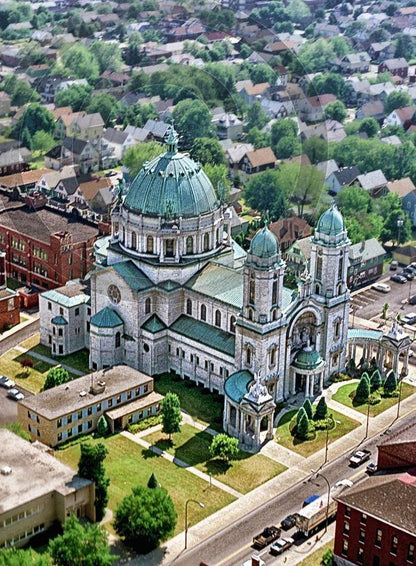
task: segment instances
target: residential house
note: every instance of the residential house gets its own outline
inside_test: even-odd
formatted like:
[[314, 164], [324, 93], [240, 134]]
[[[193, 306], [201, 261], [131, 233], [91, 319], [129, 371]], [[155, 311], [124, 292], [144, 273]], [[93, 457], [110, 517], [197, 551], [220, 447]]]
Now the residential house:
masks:
[[268, 225], [269, 230], [275, 234], [279, 241], [280, 248], [283, 253], [298, 239], [309, 237], [311, 234], [311, 228], [306, 220], [295, 215], [288, 218], [284, 218], [272, 223]]
[[388, 41], [378, 42], [372, 43], [369, 48], [368, 52], [371, 57], [373, 61], [383, 62], [387, 59], [390, 59], [394, 57], [395, 50], [395, 46], [391, 41], [387, 40]]
[[[263, 49], [263, 53], [270, 55], [277, 56], [289, 51], [294, 51], [297, 46], [297, 43], [290, 39], [286, 41], [274, 41], [267, 43]], [[263, 61], [264, 63], [264, 58]]]
[[47, 168], [40, 168], [42, 169], [23, 171], [23, 172], [5, 176], [0, 178], [0, 187], [2, 190], [12, 192], [17, 189], [22, 193], [26, 193], [27, 192], [35, 187], [37, 182], [46, 174], [52, 172], [52, 170]]
[[408, 107], [399, 108], [392, 111], [386, 118], [383, 127], [388, 126], [401, 126], [406, 129], [412, 124], [412, 119], [416, 109], [412, 106], [406, 106]]
[[396, 88], [390, 81], [382, 83], [370, 84], [368, 88], [368, 97], [369, 101], [381, 101], [384, 105], [388, 97], [392, 92], [396, 90]]
[[365, 118], [372, 117], [380, 123], [382, 122], [385, 116], [384, 104], [380, 99], [379, 101], [369, 102], [364, 104], [356, 110], [356, 120], [362, 120]]
[[310, 122], [317, 122], [323, 120], [326, 106], [331, 103], [337, 100], [336, 96], [332, 94], [324, 94], [320, 95], [307, 97], [300, 101], [299, 107], [300, 117], [303, 121]]
[[149, 119], [142, 128], [150, 133], [149, 134], [148, 139], [152, 139], [156, 141], [163, 142], [165, 141], [168, 131], [171, 128], [170, 124], [157, 120]]
[[266, 98], [262, 98], [260, 102], [262, 109], [267, 116], [271, 119], [276, 119], [285, 118], [294, 113], [294, 104], [289, 100], [283, 102], [279, 100], [270, 100]]
[[221, 139], [227, 139], [236, 140], [240, 139], [243, 133], [243, 123], [235, 114], [231, 113], [224, 113], [216, 116], [212, 119], [212, 123], [216, 126], [218, 138]]
[[73, 175], [71, 176], [67, 176], [61, 179], [60, 180], [52, 191], [53, 197], [49, 200], [49, 204], [54, 207], [61, 210], [68, 210], [68, 208], [71, 203], [75, 198], [75, 194], [79, 186], [79, 180], [77, 176]]
[[29, 161], [31, 156], [31, 152], [27, 148], [23, 147], [24, 148], [10, 149], [0, 153], [0, 176], [10, 175], [16, 173], [29, 170]]
[[246, 153], [240, 162], [239, 165], [240, 174], [247, 179], [252, 175], [268, 169], [274, 169], [276, 162], [276, 157], [270, 147], [267, 147], [252, 151]]
[[127, 125], [124, 130], [124, 132], [132, 136], [136, 143], [141, 142], [152, 141], [153, 137], [150, 131], [144, 128], [142, 128], [130, 125]]
[[246, 86], [241, 90], [239, 94], [243, 99], [246, 104], [251, 105], [255, 102], [260, 100], [263, 97], [268, 97], [270, 90], [270, 85], [267, 81], [266, 83], [259, 83], [255, 85], [251, 86]]
[[355, 182], [360, 174], [358, 167], [354, 166], [342, 168], [330, 174], [327, 180], [329, 186], [328, 191], [332, 194], [337, 194], [341, 189], [349, 186]]
[[10, 97], [6, 92], [2, 91], [0, 93], [0, 117], [6, 116], [10, 114], [11, 101]]
[[410, 218], [413, 226], [416, 226], [416, 187], [410, 178], [407, 177], [402, 179], [388, 182], [387, 187], [390, 192], [397, 195], [400, 199], [402, 203], [403, 209]]
[[77, 117], [70, 125], [70, 135], [67, 137], [71, 137], [86, 141], [100, 138], [103, 136], [104, 128], [104, 122], [100, 113], [95, 113], [91, 114], [87, 114]]
[[348, 54], [343, 57], [339, 63], [339, 67], [342, 73], [345, 74], [364, 73], [369, 71], [371, 58], [367, 52], [363, 51], [361, 52]]
[[107, 128], [103, 136], [103, 138], [111, 149], [116, 160], [119, 161], [122, 159], [126, 150], [137, 143], [133, 136], [129, 132], [117, 130], [113, 128]]
[[301, 140], [303, 141], [315, 136], [323, 140], [330, 142], [338, 142], [343, 140], [347, 135], [345, 132], [343, 124], [335, 120], [325, 120], [324, 122], [317, 124], [313, 124], [309, 126], [301, 127]]
[[73, 122], [77, 119], [86, 115], [86, 111], [73, 112], [70, 108], [69, 111], [63, 112], [59, 112], [59, 114], [56, 118], [54, 137], [58, 139], [63, 139], [68, 136], [71, 137], [71, 126]]
[[246, 153], [254, 151], [254, 146], [248, 142], [244, 144], [236, 144], [226, 150], [226, 157], [228, 165], [229, 174], [231, 178], [239, 176], [239, 165], [242, 161]]
[[314, 32], [313, 32], [315, 37], [319, 37], [330, 38], [339, 36], [341, 33], [340, 28], [336, 25], [331, 24], [324, 22], [318, 22], [314, 27]]
[[18, 548], [28, 544], [31, 538], [45, 532], [57, 523], [63, 524], [72, 513], [81, 519], [86, 518], [93, 522], [95, 521], [95, 487], [93, 481], [79, 477], [74, 471], [45, 449], [44, 445], [38, 442], [36, 420], [31, 419], [27, 425], [34, 441], [30, 443], [5, 428], [0, 428], [0, 441], [2, 448], [2, 503], [0, 511], [0, 548]]
[[416, 242], [410, 242], [410, 243], [396, 247], [396, 248], [393, 252], [392, 256], [393, 260], [397, 261], [402, 265], [409, 265], [416, 262]]
[[380, 169], [364, 174], [358, 175], [356, 182], [362, 188], [370, 193], [372, 197], [377, 198], [382, 196], [388, 193], [387, 184], [387, 180], [384, 175], [381, 169]]
[[315, 166], [324, 176], [325, 183], [327, 183], [327, 180], [330, 175], [334, 172], [339, 170], [339, 169], [338, 165], [334, 159], [329, 159], [331, 160], [327, 160], [320, 162]]
[[108, 222], [112, 206], [115, 200], [115, 196], [111, 179], [107, 177], [98, 177], [98, 178], [85, 182], [80, 183], [74, 194], [74, 198], [72, 202], [73, 206], [77, 209], [81, 216], [85, 218], [91, 218], [103, 222]]
[[389, 72], [394, 76], [398, 76], [402, 78], [407, 78], [408, 74], [408, 70], [409, 66], [406, 60], [402, 57], [398, 58], [387, 59], [381, 63], [378, 67], [378, 73]]
[[388, 136], [380, 138], [380, 142], [389, 144], [396, 147], [397, 147], [403, 144], [402, 143], [400, 139], [397, 135], [390, 135], [392, 136]]

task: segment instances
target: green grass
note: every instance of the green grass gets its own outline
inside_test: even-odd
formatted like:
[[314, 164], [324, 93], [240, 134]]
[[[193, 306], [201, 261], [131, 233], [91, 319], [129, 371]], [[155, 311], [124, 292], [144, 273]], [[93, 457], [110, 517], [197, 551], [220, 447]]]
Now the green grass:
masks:
[[89, 350], [84, 349], [75, 353], [64, 356], [56, 356], [52, 354], [50, 348], [39, 343], [41, 334], [37, 333], [19, 345], [29, 350], [28, 354], [32, 351], [40, 355], [45, 356], [54, 360], [58, 363], [69, 366], [86, 374], [89, 373]]
[[242, 493], [246, 493], [284, 471], [286, 467], [260, 454], [255, 455], [240, 451], [237, 459], [232, 461], [229, 466], [217, 459], [211, 459], [209, 449], [213, 436], [207, 433], [186, 424], [181, 427], [181, 432], [172, 435], [171, 443], [162, 432], [158, 431], [145, 437], [145, 440], [192, 466], [208, 474], [225, 484]]
[[[151, 473], [154, 472], [160, 484], [170, 493], [178, 515], [178, 520], [175, 531], [175, 535], [184, 530], [184, 504], [187, 499], [192, 498], [203, 503], [204, 508], [194, 505], [189, 507], [189, 525], [192, 525], [232, 502], [235, 498], [228, 493], [215, 487], [209, 487], [208, 483], [187, 471], [143, 448], [121, 435], [117, 435], [108, 438], [90, 442], [103, 442], [109, 451], [104, 464], [110, 481], [110, 493], [109, 506], [114, 512], [121, 499], [130, 493], [133, 486], [140, 485], [146, 485]], [[80, 443], [67, 449], [58, 451], [54, 454], [61, 460], [76, 470], [80, 454]]]
[[26, 322], [28, 319], [27, 317], [20, 315], [20, 323]]
[[334, 540], [331, 540], [318, 549], [314, 552], [309, 555], [297, 565], [300, 566], [321, 566], [322, 562], [321, 561], [323, 556], [328, 549], [333, 549], [334, 545]]
[[[332, 399], [364, 414], [367, 414], [367, 403], [357, 404], [355, 403], [351, 396], [356, 389], [358, 384], [357, 382], [353, 383], [347, 384], [339, 388], [337, 392], [332, 397]], [[370, 416], [372, 417], [376, 416], [393, 406], [398, 402], [398, 397], [388, 397], [386, 398], [381, 398], [381, 401], [375, 405], [370, 405]], [[416, 392], [416, 388], [407, 383], [402, 383], [402, 392], [401, 396], [402, 400], [408, 397]]]
[[[283, 446], [305, 457], [307, 457], [318, 451], [325, 446], [326, 440], [326, 430], [321, 430], [316, 431], [316, 435], [313, 439], [303, 441], [292, 436], [289, 428], [290, 422], [297, 412], [297, 410], [293, 410], [284, 414], [279, 421], [275, 437], [276, 441]], [[341, 414], [336, 411], [329, 409], [329, 413], [332, 414], [335, 421], [335, 427], [329, 431], [329, 443], [330, 443], [347, 434], [357, 427], [360, 423]]]
[[154, 378], [154, 390], [163, 395], [170, 391], [176, 393], [180, 400], [181, 408], [192, 416], [194, 420], [209, 426], [218, 431], [222, 431], [222, 418], [224, 402], [223, 397], [200, 387], [196, 387], [194, 383], [180, 379], [177, 381], [173, 381], [173, 375], [169, 374], [163, 374]]

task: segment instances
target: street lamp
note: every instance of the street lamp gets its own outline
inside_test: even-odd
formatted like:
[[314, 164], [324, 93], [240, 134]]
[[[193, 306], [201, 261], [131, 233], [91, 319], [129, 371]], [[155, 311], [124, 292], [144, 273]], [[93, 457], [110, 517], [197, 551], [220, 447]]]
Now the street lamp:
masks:
[[[327, 426], [326, 433], [325, 453], [325, 455], [324, 465], [327, 463], [328, 459], [328, 453], [329, 435], [329, 426]], [[333, 423], [333, 415], [331, 414], [330, 413], [329, 417]]]
[[369, 437], [368, 436], [369, 425], [370, 411], [370, 405], [371, 404], [367, 403], [367, 408], [366, 425], [365, 438]]
[[316, 476], [319, 476], [323, 478], [327, 485], [327, 501], [326, 512], [325, 525], [325, 529], [323, 535], [325, 535], [327, 531], [328, 527], [328, 519], [330, 500], [330, 485], [329, 481], [326, 476], [319, 471], [314, 471], [316, 470], [311, 469], [311, 473]]
[[399, 217], [397, 220], [398, 235], [398, 239], [397, 243], [399, 246], [400, 242], [401, 229], [403, 226], [404, 222], [403, 218]]
[[397, 408], [397, 414], [396, 419], [399, 419], [400, 411], [400, 407], [402, 392], [402, 386], [403, 378], [401, 378], [399, 384], [399, 394]]
[[185, 504], [185, 549], [187, 549], [188, 529], [188, 505], [190, 502], [194, 503], [198, 505], [202, 508], [204, 508], [204, 504], [193, 499], [188, 499]]

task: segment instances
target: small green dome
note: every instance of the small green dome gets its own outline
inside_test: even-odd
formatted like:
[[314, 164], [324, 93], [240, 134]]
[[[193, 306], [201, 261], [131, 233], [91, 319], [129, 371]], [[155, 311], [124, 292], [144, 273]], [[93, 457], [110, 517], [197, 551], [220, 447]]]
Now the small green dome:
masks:
[[213, 186], [201, 166], [185, 154], [177, 152], [177, 133], [171, 128], [167, 141], [167, 151], [163, 154], [144, 164], [141, 170], [132, 182], [124, 200], [124, 207], [136, 213], [153, 216], [165, 216], [169, 218], [188, 217], [196, 217], [202, 214], [214, 211], [220, 206]]
[[336, 236], [342, 234], [345, 230], [345, 225], [343, 217], [336, 205], [334, 201], [328, 210], [322, 214], [317, 224], [316, 228], [316, 232], [329, 236]]
[[293, 363], [297, 367], [301, 369], [310, 370], [316, 369], [321, 365], [323, 361], [319, 353], [315, 350], [310, 347], [307, 347], [298, 352]]
[[273, 257], [279, 254], [279, 245], [277, 237], [269, 230], [267, 226], [265, 226], [260, 230], [258, 231], [252, 240], [249, 249], [249, 253], [257, 257], [265, 259]]

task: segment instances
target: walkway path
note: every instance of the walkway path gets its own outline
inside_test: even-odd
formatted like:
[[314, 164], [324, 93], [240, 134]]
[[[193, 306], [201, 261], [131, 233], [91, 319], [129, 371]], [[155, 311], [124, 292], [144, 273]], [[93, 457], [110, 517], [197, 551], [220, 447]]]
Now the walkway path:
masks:
[[243, 494], [237, 491], [223, 483], [213, 478], [201, 471], [185, 462], [162, 450], [139, 437], [124, 430], [121, 434], [141, 446], [152, 451], [156, 454], [164, 458], [180, 467], [185, 469], [207, 482], [229, 493], [237, 498], [243, 497]]
[[29, 352], [30, 356], [34, 358], [38, 359], [49, 364], [53, 366], [59, 365], [70, 373], [75, 374], [73, 375], [82, 376], [86, 373], [69, 366], [61, 363], [57, 360], [37, 353], [33, 351], [33, 350], [29, 348], [25, 348], [18, 345], [13, 348], [21, 353], [25, 353]]

